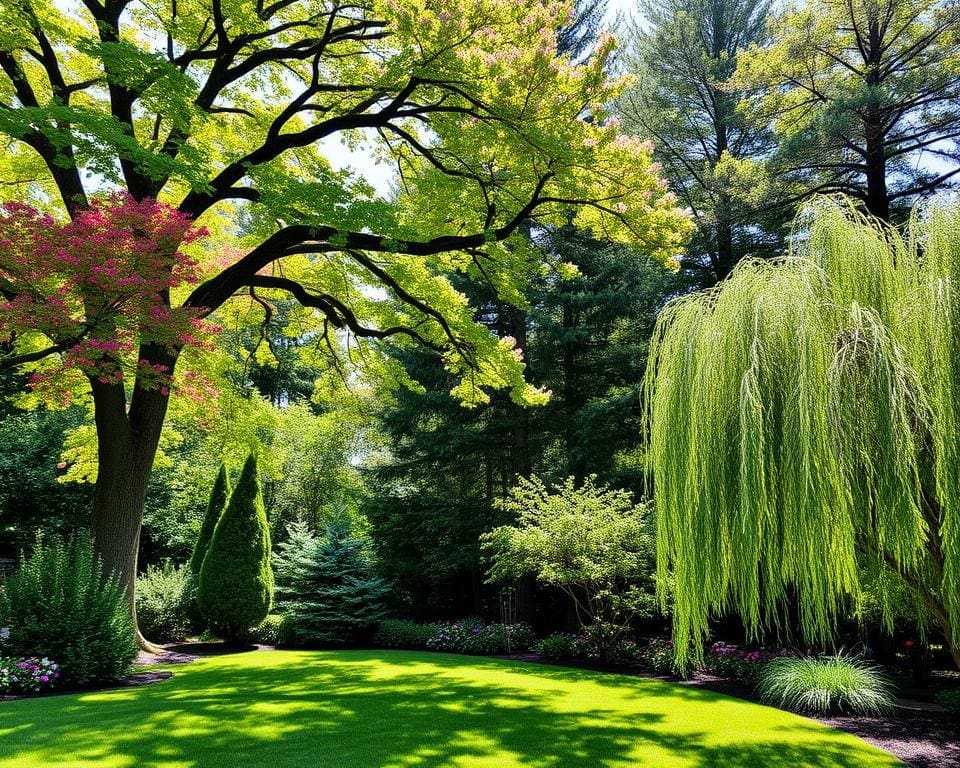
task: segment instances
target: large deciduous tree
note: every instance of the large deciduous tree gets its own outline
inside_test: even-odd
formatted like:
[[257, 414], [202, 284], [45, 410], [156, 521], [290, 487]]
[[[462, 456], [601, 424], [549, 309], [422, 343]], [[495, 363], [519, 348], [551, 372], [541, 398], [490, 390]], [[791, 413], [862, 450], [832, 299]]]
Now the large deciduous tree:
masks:
[[760, 116], [773, 121], [781, 143], [774, 161], [775, 173], [791, 176], [811, 191], [840, 192], [861, 199], [871, 214], [886, 220], [898, 212], [901, 219], [916, 199], [955, 181], [960, 169], [960, 6], [952, 0], [818, 0], [786, 9], [771, 26], [769, 42], [740, 59], [737, 80], [754, 91]]
[[[793, 620], [782, 610], [795, 600], [801, 629], [814, 642], [830, 642], [837, 617], [860, 591], [859, 566], [866, 560], [904, 583], [933, 616], [960, 667], [960, 411], [960, 206], [937, 204], [915, 220], [908, 236], [825, 202], [796, 230], [796, 249], [780, 263], [758, 262], [742, 264], [720, 288], [678, 300], [661, 314], [647, 371], [649, 457], [658, 521], [658, 569], [674, 574], [674, 627], [681, 664], [687, 659], [690, 643], [699, 656], [712, 612], [740, 612], [751, 632]], [[889, 627], [894, 613], [896, 589], [878, 594]]]
[[[586, 64], [556, 56], [557, 33], [570, 19], [570, 6], [556, 2], [376, 0], [350, 2], [231, 0], [169, 0], [143, 7], [125, 0], [12, 0], [0, 9], [0, 128], [9, 152], [1, 165], [3, 193], [33, 202], [61, 219], [86, 217], [99, 190], [122, 190], [137, 206], [160, 200], [159, 217], [208, 226], [227, 247], [200, 261], [202, 283], [161, 289], [150, 298], [160, 312], [200, 321], [237, 294], [262, 300], [288, 296], [313, 309], [319, 335], [341, 333], [356, 339], [402, 337], [444, 349], [447, 366], [463, 375], [456, 392], [465, 399], [482, 399], [485, 385], [510, 387], [519, 399], [539, 397], [522, 382], [522, 365], [508, 340], [498, 340], [473, 322], [467, 303], [442, 275], [452, 270], [480, 272], [508, 296], [533, 260], [517, 234], [525, 221], [556, 222], [572, 208], [579, 222], [618, 237], [642, 241], [659, 257], [672, 257], [686, 220], [656, 177], [647, 148], [605, 122], [604, 108], [619, 88], [606, 75], [613, 39], [603, 38]], [[95, 410], [100, 459], [91, 529], [97, 550], [132, 593], [144, 495], [184, 338], [158, 338], [147, 325], [127, 348], [99, 349], [96, 371], [83, 369]], [[390, 201], [378, 196], [364, 178], [328, 160], [346, 145], [396, 171], [397, 193]], [[4, 329], [11, 363], [59, 353], [81, 341], [20, 327]], [[6, 302], [16, 302], [29, 292], [23, 282], [8, 279], [16, 252], [0, 283]], [[174, 272], [176, 245], [172, 243], [150, 263]], [[79, 332], [87, 326], [82, 301], [70, 315]]]

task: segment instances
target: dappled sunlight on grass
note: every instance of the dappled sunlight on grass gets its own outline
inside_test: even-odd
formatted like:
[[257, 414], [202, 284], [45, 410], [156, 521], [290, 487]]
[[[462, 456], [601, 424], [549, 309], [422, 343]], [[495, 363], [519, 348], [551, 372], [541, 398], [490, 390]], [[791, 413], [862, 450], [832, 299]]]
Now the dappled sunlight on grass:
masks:
[[70, 768], [238, 768], [261, 765], [277, 768], [323, 765], [333, 768], [405, 768], [409, 766], [453, 766], [465, 768], [625, 768], [629, 766], [763, 768], [778, 766], [822, 768], [868, 768], [900, 765], [891, 757], [850, 736], [784, 712], [701, 690], [643, 679], [487, 659], [407, 652], [295, 652], [277, 651], [214, 657], [176, 668], [172, 680], [140, 688], [19, 701], [0, 705], [0, 768], [32, 768], [54, 765]]

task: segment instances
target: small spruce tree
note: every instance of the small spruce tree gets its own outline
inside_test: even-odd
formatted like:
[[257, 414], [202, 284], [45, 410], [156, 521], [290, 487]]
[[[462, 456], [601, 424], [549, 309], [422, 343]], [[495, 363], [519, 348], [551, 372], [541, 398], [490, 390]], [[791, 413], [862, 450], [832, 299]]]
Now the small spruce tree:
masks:
[[335, 516], [327, 525], [321, 536], [314, 535], [300, 523], [290, 527], [290, 539], [278, 548], [277, 595], [278, 608], [291, 617], [284, 628], [288, 641], [298, 645], [345, 645], [357, 642], [383, 618], [385, 611], [383, 599], [389, 587], [373, 574], [367, 540], [352, 531], [349, 519]]
[[201, 567], [215, 529], [230, 496], [230, 485], [225, 465], [221, 463], [208, 503], [200, 531], [189, 563], [190, 571], [194, 577], [199, 577]]
[[227, 641], [240, 641], [248, 629], [263, 620], [272, 605], [273, 579], [270, 563], [270, 534], [259, 484], [256, 456], [252, 455], [246, 461], [236, 487], [231, 495], [224, 511], [216, 525], [200, 570], [198, 593], [198, 607], [214, 631]]

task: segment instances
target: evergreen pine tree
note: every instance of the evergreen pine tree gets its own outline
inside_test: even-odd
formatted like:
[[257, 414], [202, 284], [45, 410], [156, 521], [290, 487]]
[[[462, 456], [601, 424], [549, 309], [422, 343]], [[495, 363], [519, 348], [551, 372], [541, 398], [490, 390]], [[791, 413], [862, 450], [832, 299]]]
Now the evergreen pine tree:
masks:
[[256, 457], [252, 454], [246, 461], [239, 480], [215, 529], [201, 567], [199, 579], [198, 604], [201, 612], [218, 634], [228, 641], [239, 641], [250, 627], [262, 621], [272, 607], [273, 577], [270, 565], [271, 547], [269, 529], [259, 484]]
[[291, 642], [300, 645], [343, 645], [355, 642], [384, 616], [383, 599], [388, 590], [386, 584], [373, 574], [366, 540], [352, 532], [349, 519], [338, 516], [328, 523], [322, 535], [318, 537], [309, 532], [304, 525], [290, 527], [291, 539], [279, 548], [277, 580], [277, 601], [279, 609], [291, 617], [285, 629]]

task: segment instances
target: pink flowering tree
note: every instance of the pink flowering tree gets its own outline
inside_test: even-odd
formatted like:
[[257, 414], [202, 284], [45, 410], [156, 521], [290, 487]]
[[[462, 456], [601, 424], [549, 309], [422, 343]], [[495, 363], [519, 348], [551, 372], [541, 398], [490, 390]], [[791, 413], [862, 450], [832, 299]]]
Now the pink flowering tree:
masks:
[[[317, 337], [375, 341], [387, 337], [442, 349], [448, 369], [461, 376], [455, 394], [467, 402], [483, 401], [490, 386], [509, 388], [518, 402], [536, 402], [545, 396], [524, 384], [522, 359], [509, 340], [497, 339], [473, 321], [473, 310], [445, 277], [458, 270], [489, 281], [506, 300], [518, 300], [520, 284], [541, 260], [520, 235], [522, 225], [556, 227], [574, 210], [577, 224], [609, 237], [641, 244], [663, 262], [675, 256], [689, 224], [653, 169], [649, 144], [624, 138], [604, 110], [624, 84], [609, 79], [607, 63], [616, 43], [602, 37], [588, 63], [557, 55], [556, 40], [572, 12], [568, 2], [497, 0], [363, 0], [347, 3], [280, 2], [199, 0], [186, 13], [164, 0], [147, 10], [123, 0], [7, 0], [0, 11], [0, 129], [9, 149], [0, 162], [0, 194], [33, 201], [56, 216], [52, 221], [16, 205], [3, 211], [3, 333], [8, 354], [0, 364], [36, 366], [35, 386], [53, 392], [71, 376], [84, 378], [93, 398], [99, 450], [92, 533], [97, 550], [132, 593], [143, 502], [178, 358], [204, 331], [196, 325], [229, 301], [246, 301], [269, 315], [272, 300], [292, 297], [311, 311]], [[394, 192], [385, 197], [344, 163], [346, 148], [394, 179]], [[191, 223], [219, 232], [199, 273], [183, 254], [183, 244], [200, 233]], [[106, 203], [90, 202], [104, 188], [124, 191]], [[177, 286], [199, 274], [200, 282], [188, 289]]]

